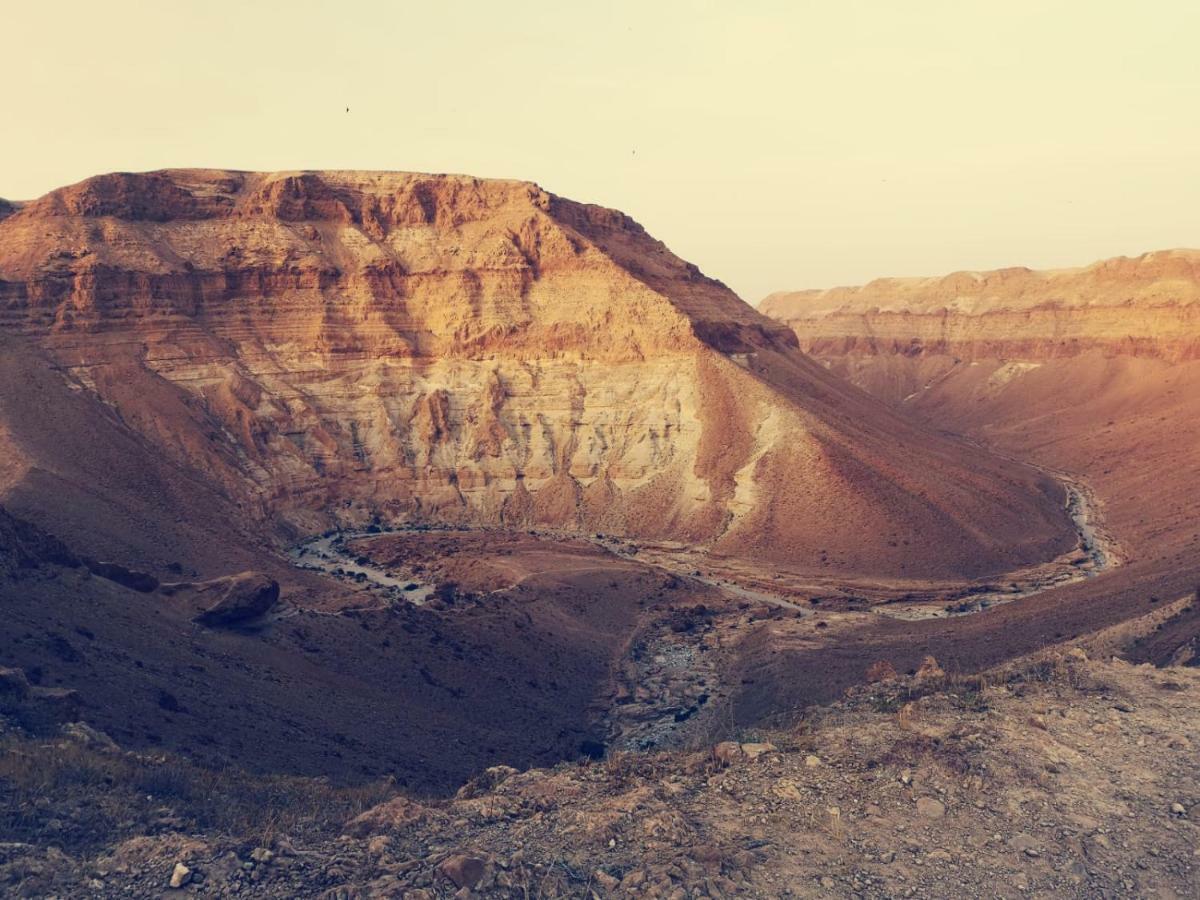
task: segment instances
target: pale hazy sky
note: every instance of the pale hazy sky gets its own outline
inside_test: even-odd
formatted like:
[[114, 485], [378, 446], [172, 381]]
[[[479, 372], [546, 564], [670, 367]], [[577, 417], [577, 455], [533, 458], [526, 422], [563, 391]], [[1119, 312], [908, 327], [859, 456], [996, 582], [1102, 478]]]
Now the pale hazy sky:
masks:
[[337, 2], [0, 0], [4, 71], [0, 103], [0, 196], [23, 200], [98, 172], [188, 166], [254, 169], [355, 168], [453, 172], [534, 180], [552, 192], [625, 210], [676, 251], [754, 302], [770, 290], [862, 282], [878, 275], [925, 274], [1012, 264], [1065, 265], [1166, 247], [1200, 245], [1200, 9], [1197, 0], [1095, 0], [735, 2], [396, 2], [348, 0]]

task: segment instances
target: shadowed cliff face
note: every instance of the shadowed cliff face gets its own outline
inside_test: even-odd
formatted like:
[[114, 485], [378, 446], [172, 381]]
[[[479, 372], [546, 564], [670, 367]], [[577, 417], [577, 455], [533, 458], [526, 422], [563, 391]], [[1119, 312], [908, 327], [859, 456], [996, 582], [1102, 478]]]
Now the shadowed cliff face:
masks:
[[[247, 520], [274, 523], [290, 536], [369, 518], [550, 527], [712, 544], [716, 549], [836, 573], [961, 577], [1003, 571], [1054, 556], [1072, 542], [1057, 489], [1030, 472], [917, 429], [804, 358], [790, 329], [759, 314], [618, 212], [564, 200], [528, 183], [389, 173], [253, 173], [178, 171], [100, 176], [26, 204], [0, 222], [0, 333], [52, 363], [66, 389], [93, 400], [155, 453], [203, 481]], [[3, 491], [13, 493], [35, 468], [72, 481], [69, 460], [47, 468], [38, 454], [37, 424], [10, 415], [3, 436], [17, 453]]]

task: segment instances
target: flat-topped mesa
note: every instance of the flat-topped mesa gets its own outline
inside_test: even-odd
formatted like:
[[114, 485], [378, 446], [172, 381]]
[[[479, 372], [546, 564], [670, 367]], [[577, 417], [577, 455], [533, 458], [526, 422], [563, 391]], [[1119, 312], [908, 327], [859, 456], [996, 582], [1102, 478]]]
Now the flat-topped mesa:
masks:
[[[371, 519], [550, 526], [708, 544], [723, 552], [775, 559], [823, 572], [974, 577], [1053, 557], [1072, 542], [1058, 489], [1034, 474], [913, 427], [804, 358], [790, 329], [761, 315], [618, 212], [557, 197], [530, 183], [455, 176], [357, 172], [254, 173], [190, 170], [97, 177], [22, 205], [0, 222], [0, 333], [43, 354], [158, 452], [200, 476], [253, 515], [301, 532]], [[26, 470], [57, 471], [31, 453]]]
[[[423, 341], [438, 355], [475, 352], [499, 336], [507, 351], [528, 344], [636, 357], [655, 343], [676, 348], [693, 335], [724, 350], [745, 351], [777, 341], [794, 344], [791, 333], [749, 309], [731, 291], [676, 257], [628, 217], [614, 211], [564, 200], [526, 182], [388, 173], [251, 173], [189, 171], [101, 175], [26, 204], [5, 226], [6, 253], [0, 263], [0, 285], [10, 317], [24, 308], [31, 329], [101, 331], [122, 315], [165, 318], [220, 312], [224, 303], [276, 297], [286, 291], [334, 292], [365, 316], [380, 316], [414, 355]], [[570, 278], [573, 297], [559, 295], [563, 273]], [[583, 273], [604, 277], [587, 286], [579, 281]]]
[[1086, 267], [1043, 271], [1017, 267], [984, 272], [960, 272], [933, 278], [881, 278], [862, 286], [774, 293], [761, 300], [759, 311], [791, 326], [806, 350], [821, 355], [843, 353], [950, 353], [963, 358], [1066, 356], [1097, 350], [1109, 355], [1134, 355], [1178, 360], [1200, 356], [1200, 250], [1176, 249], [1105, 260]]

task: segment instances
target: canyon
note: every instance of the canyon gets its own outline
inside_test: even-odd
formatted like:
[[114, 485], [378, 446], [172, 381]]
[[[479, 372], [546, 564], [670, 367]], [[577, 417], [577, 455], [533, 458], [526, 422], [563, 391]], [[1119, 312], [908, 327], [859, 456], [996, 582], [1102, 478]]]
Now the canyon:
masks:
[[[1027, 469], [985, 455], [966, 467], [956, 442], [908, 424], [797, 353], [793, 335], [678, 258], [621, 213], [559, 199], [530, 184], [455, 177], [335, 173], [186, 172], [101, 176], [20, 207], [0, 221], [0, 332], [28, 358], [21, 368], [52, 368], [64, 386], [96, 401], [166, 462], [195, 475], [251, 521], [285, 539], [380, 520], [549, 527], [702, 544], [719, 553], [795, 562], [832, 573], [972, 577], [1036, 563], [1068, 548], [1060, 488]], [[14, 414], [3, 423], [15, 471], [4, 486], [8, 506], [39, 520], [39, 504], [18, 502], [24, 471], [67, 482], [79, 480], [43, 462]], [[85, 542], [102, 527], [72, 534]], [[155, 552], [145, 541], [127, 552]]]
[[[1015, 269], [769, 295], [756, 310], [619, 212], [558, 197], [531, 183], [446, 175], [340, 171], [260, 173], [201, 169], [103, 175], [0, 210], [0, 739], [0, 793], [13, 803], [0, 825], [21, 837], [0, 851], [0, 882], [32, 894], [163, 889], [255, 892], [264, 896], [531, 895], [637, 893], [658, 896], [782, 893], [780, 878], [806, 879], [798, 894], [851, 889], [887, 897], [914, 884], [945, 890], [917, 841], [895, 869], [882, 847], [917, 806], [919, 840], [947, 839], [932, 799], [981, 850], [966, 871], [979, 890], [1014, 865], [971, 821], [976, 809], [992, 831], [1018, 827], [1023, 803], [1041, 803], [1046, 833], [1086, 830], [1120, 800], [1098, 792], [1093, 764], [1059, 781], [1088, 815], [1050, 808], [1054, 785], [1011, 753], [1065, 767], [1086, 758], [1136, 758], [1125, 799], [1144, 817], [1154, 804], [1183, 808], [1119, 848], [1123, 867], [1152, 843], [1172, 850], [1143, 869], [1145, 885], [1185, 891], [1193, 876], [1174, 865], [1200, 803], [1182, 744], [1170, 744], [1176, 802], [1145, 766], [1172, 716], [1196, 739], [1193, 666], [1200, 653], [1196, 496], [1200, 475], [1200, 252], [1180, 249], [1046, 273]], [[1020, 874], [1047, 891], [1111, 889], [1117, 862], [1082, 873], [1056, 854], [1054, 868]], [[800, 863], [786, 847], [797, 808], [807, 817]], [[34, 855], [57, 840], [71, 861], [51, 872]], [[1085, 719], [1117, 742], [1068, 733]], [[846, 837], [843, 810], [870, 838]], [[1136, 727], [1107, 722], [1114, 701]]]

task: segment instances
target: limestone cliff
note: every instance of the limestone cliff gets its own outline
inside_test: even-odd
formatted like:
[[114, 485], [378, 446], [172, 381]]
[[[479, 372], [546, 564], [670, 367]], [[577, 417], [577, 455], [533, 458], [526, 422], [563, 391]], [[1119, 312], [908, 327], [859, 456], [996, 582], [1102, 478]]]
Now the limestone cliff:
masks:
[[1054, 555], [1070, 543], [1056, 488], [1025, 469], [985, 456], [968, 457], [961, 446], [909, 425], [804, 357], [791, 330], [757, 313], [620, 213], [555, 197], [533, 184], [452, 176], [348, 172], [251, 173], [191, 170], [97, 177], [20, 206], [0, 222], [0, 333], [48, 356], [74, 387], [99, 400], [150, 445], [236, 502], [246, 515], [302, 532], [372, 518], [563, 528], [705, 543], [721, 551], [771, 558], [820, 569], [912, 576], [996, 572]]
[[1200, 358], [1200, 250], [1169, 250], [1107, 260], [1082, 268], [1040, 271], [1017, 267], [985, 272], [959, 272], [936, 278], [881, 278], [863, 286], [773, 293], [760, 302], [760, 312], [791, 325], [805, 349], [819, 355], [896, 353], [912, 356], [928, 353], [949, 353], [964, 359], [1008, 357], [1065, 357], [1096, 350], [1110, 356], [1141, 356], [1175, 360]]

